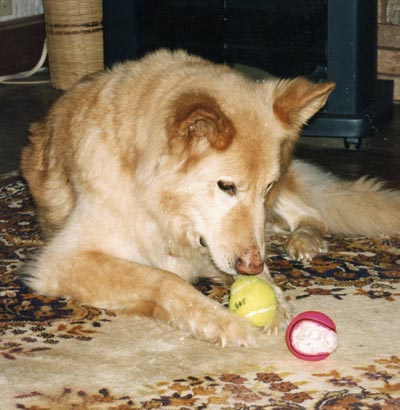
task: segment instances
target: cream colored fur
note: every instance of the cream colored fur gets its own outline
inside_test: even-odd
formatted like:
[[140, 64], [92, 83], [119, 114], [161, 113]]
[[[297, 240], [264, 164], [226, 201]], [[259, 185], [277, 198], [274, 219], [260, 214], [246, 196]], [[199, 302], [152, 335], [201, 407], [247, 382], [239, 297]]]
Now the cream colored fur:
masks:
[[[308, 260], [324, 247], [323, 235], [326, 228], [336, 231], [373, 233], [397, 231], [399, 226], [399, 194], [380, 190], [378, 185], [363, 180], [352, 185], [328, 176], [307, 164], [291, 161], [291, 153], [302, 125], [324, 105], [334, 84], [314, 84], [302, 79], [255, 83], [224, 66], [216, 65], [182, 52], [159, 51], [139, 61], [118, 65], [112, 70], [80, 83], [59, 99], [44, 120], [31, 128], [31, 143], [23, 152], [21, 166], [37, 205], [38, 216], [48, 241], [38, 258], [26, 267], [27, 282], [34, 290], [48, 295], [69, 297], [96, 306], [161, 318], [199, 338], [215, 343], [245, 345], [253, 343], [252, 329], [244, 322], [196, 291], [189, 283], [202, 275], [232, 277], [238, 273], [260, 275], [275, 287], [279, 299], [277, 319], [268, 330], [274, 332], [288, 317], [288, 308], [279, 289], [274, 284], [264, 263], [266, 227], [289, 229], [288, 251], [291, 256]], [[386, 201], [388, 207], [366, 227], [364, 222]], [[363, 211], [343, 199], [353, 195], [362, 200]], [[343, 206], [352, 206], [351, 211], [342, 211]]]
[[397, 235], [400, 231], [400, 191], [386, 188], [384, 183], [374, 178], [363, 177], [355, 181], [343, 180], [312, 165], [295, 159], [291, 165], [287, 177], [295, 182], [296, 189], [282, 189], [274, 210], [287, 223], [268, 227], [272, 231], [285, 230], [290, 233], [287, 244], [287, 252], [293, 258], [303, 260], [310, 260], [319, 252], [327, 250], [327, 246], [323, 238], [324, 233], [373, 236], [384, 235]]

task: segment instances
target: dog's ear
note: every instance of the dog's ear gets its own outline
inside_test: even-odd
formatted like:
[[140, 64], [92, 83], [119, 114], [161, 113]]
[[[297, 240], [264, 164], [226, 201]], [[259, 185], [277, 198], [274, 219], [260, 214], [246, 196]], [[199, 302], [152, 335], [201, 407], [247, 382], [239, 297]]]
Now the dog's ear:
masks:
[[200, 140], [207, 140], [210, 146], [219, 151], [223, 151], [229, 147], [233, 139], [235, 132], [234, 126], [232, 122], [224, 113], [215, 99], [203, 93], [184, 93], [173, 103], [172, 113], [167, 126], [170, 142], [178, 138], [183, 142], [186, 148], [191, 146]]
[[303, 78], [299, 77], [292, 80], [283, 80], [278, 82], [274, 94], [273, 109], [275, 114], [283, 124], [289, 128], [294, 128], [298, 131], [313, 115], [323, 107], [326, 102], [329, 95], [335, 86], [335, 83], [313, 83]]

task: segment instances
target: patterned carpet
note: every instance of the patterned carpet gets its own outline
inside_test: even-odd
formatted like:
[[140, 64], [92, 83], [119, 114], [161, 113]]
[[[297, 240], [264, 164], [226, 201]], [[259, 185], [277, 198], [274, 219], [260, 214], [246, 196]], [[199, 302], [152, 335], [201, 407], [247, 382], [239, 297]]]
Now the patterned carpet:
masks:
[[[282, 252], [283, 237], [275, 236], [270, 239], [269, 267], [278, 284], [284, 289], [295, 313], [307, 310], [321, 310], [332, 317], [338, 327], [339, 347], [327, 360], [313, 363], [296, 359], [286, 348], [283, 335], [269, 337], [260, 333], [257, 337], [258, 345], [252, 348], [223, 348], [194, 340], [163, 323], [139, 318], [116, 315], [112, 312], [79, 305], [71, 301], [44, 297], [33, 293], [18, 279], [17, 270], [23, 261], [32, 256], [42, 245], [30, 196], [22, 180], [17, 176], [0, 178], [0, 409], [71, 410], [193, 409], [256, 410], [266, 409], [381, 410], [400, 409], [400, 238], [330, 238], [330, 251], [306, 265], [288, 260]], [[203, 281], [198, 286], [200, 290], [223, 303], [227, 301], [227, 293], [217, 281]]]

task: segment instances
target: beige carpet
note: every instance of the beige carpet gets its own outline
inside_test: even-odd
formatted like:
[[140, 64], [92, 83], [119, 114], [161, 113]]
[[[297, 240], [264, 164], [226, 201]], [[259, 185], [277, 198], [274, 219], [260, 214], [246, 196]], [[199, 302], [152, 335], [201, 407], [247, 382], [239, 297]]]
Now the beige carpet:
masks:
[[[306, 310], [320, 310], [330, 315], [337, 325], [339, 336], [339, 348], [327, 360], [313, 363], [297, 359], [287, 350], [283, 335], [269, 337], [259, 333], [257, 348], [223, 348], [194, 340], [165, 324], [140, 318], [121, 316], [61, 299], [47, 298], [31, 293], [18, 279], [16, 269], [42, 245], [31, 202], [25, 185], [17, 176], [0, 179], [0, 409], [59, 410], [130, 409], [223, 409], [228, 410], [291, 409], [347, 409], [390, 410], [400, 409], [400, 238], [331, 238], [330, 252], [315, 259], [309, 266], [289, 261], [282, 252], [283, 237], [271, 237], [269, 265], [276, 280], [284, 289], [296, 313]], [[200, 290], [225, 303], [228, 295], [217, 282], [205, 281], [198, 286]]]

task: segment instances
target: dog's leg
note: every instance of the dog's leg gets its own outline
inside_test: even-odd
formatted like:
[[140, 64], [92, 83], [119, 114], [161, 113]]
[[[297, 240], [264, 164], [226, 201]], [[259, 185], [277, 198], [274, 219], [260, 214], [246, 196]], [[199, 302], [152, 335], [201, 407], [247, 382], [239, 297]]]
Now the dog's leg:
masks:
[[37, 291], [48, 295], [69, 297], [80, 302], [103, 308], [162, 319], [199, 339], [214, 343], [237, 345], [249, 345], [254, 343], [252, 328], [242, 319], [233, 315], [219, 304], [200, 293], [188, 283], [173, 273], [115, 258], [103, 253], [91, 251], [77, 252], [60, 257], [45, 251], [37, 262], [35, 269], [27, 281], [30, 286]]
[[321, 221], [314, 218], [303, 217], [305, 218], [300, 220], [296, 228], [289, 235], [285, 245], [286, 251], [289, 257], [296, 260], [305, 261], [309, 261], [314, 258], [318, 254], [327, 251], [327, 245], [324, 238], [325, 229]]
[[284, 222], [285, 228], [289, 230], [289, 235], [285, 245], [286, 251], [289, 257], [296, 260], [309, 261], [318, 254], [327, 250], [327, 246], [324, 237], [326, 230], [318, 211], [308, 205], [294, 192], [288, 192], [282, 191], [274, 211], [280, 216], [276, 219]]

